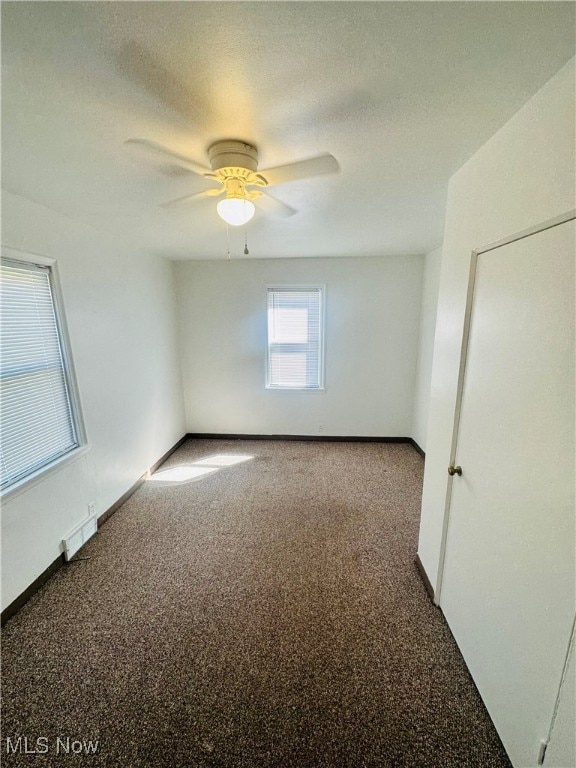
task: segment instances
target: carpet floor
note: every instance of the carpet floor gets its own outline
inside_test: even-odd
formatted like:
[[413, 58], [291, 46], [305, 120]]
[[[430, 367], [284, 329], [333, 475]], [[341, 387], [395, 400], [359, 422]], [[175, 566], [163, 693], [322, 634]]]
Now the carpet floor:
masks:
[[[2, 764], [8, 766], [102, 766], [110, 768], [364, 768], [375, 766], [433, 768], [510, 768], [510, 764], [440, 611], [432, 605], [415, 568], [423, 462], [412, 446], [401, 444], [188, 440], [158, 471], [156, 479], [145, 483], [103, 526], [79, 554], [87, 559], [63, 567], [4, 627], [2, 647], [3, 705]], [[252, 457], [190, 482], [184, 476], [194, 462], [217, 454], [244, 454]], [[27, 747], [41, 752], [26, 755], [18, 736], [28, 737]], [[172, 479], [162, 473], [175, 468]]]

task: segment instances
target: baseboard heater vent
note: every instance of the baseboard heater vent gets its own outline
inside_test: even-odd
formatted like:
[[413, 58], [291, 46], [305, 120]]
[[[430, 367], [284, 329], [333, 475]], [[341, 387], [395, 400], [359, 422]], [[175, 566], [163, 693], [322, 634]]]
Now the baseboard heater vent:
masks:
[[97, 516], [94, 514], [75, 527], [62, 541], [63, 551], [65, 559], [68, 562], [74, 555], [97, 531]]

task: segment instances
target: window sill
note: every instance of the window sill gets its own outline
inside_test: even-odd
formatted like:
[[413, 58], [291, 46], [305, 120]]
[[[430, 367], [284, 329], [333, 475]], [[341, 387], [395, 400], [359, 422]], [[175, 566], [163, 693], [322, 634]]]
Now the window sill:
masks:
[[304, 393], [309, 394], [325, 394], [328, 390], [326, 387], [312, 388], [280, 387], [274, 386], [266, 386], [265, 389], [272, 392], [276, 391], [279, 392], [290, 392], [300, 394]]
[[5, 490], [0, 492], [0, 498], [3, 504], [4, 504], [55, 474], [67, 465], [72, 463], [87, 454], [91, 447], [88, 443], [73, 450], [32, 474], [22, 479]]

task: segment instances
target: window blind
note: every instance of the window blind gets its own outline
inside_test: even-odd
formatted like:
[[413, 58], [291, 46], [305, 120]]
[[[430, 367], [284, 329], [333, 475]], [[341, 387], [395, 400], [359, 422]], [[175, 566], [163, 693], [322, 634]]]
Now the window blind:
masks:
[[79, 444], [71, 403], [58, 324], [51, 286], [51, 273], [49, 268], [16, 261], [3, 260], [0, 269], [0, 326], [1, 488], [5, 489], [69, 452]]
[[273, 388], [318, 389], [322, 387], [322, 289], [318, 287], [309, 289], [296, 289], [268, 288], [268, 373], [267, 386]]

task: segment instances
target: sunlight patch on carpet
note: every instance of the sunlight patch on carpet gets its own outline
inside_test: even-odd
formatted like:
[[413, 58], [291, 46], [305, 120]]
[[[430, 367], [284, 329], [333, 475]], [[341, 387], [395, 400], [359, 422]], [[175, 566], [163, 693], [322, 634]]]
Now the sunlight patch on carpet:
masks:
[[181, 484], [201, 479], [208, 475], [218, 471], [218, 467], [199, 467], [187, 465], [181, 465], [157, 472], [149, 478], [148, 482], [159, 483]]

